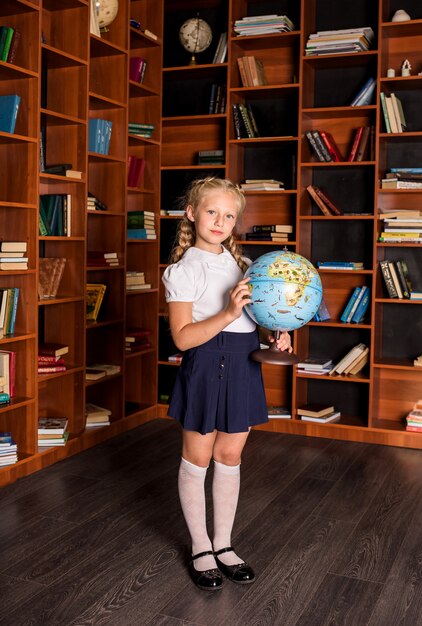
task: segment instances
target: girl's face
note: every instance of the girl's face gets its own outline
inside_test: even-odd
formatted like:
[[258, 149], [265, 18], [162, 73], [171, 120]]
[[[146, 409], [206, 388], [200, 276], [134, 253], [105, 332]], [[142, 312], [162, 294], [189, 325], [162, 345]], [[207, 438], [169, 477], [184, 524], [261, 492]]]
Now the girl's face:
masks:
[[192, 205], [188, 207], [186, 212], [189, 219], [195, 223], [196, 236], [195, 247], [211, 252], [217, 253], [221, 253], [221, 245], [231, 234], [236, 223], [239, 209], [234, 194], [228, 192], [215, 190], [206, 194], [201, 201], [194, 212]]

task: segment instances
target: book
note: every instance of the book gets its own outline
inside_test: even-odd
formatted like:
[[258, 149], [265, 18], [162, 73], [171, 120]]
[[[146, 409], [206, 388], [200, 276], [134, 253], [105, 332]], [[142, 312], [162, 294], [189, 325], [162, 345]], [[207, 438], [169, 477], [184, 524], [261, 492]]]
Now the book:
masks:
[[341, 215], [344, 213], [343, 212], [333, 201], [329, 199], [325, 193], [318, 187], [314, 186], [314, 189], [317, 195], [323, 202], [326, 205], [333, 215]]
[[370, 288], [365, 286], [361, 288], [361, 293], [359, 296], [357, 305], [350, 319], [351, 323], [360, 323], [364, 317], [368, 308], [370, 301], [370, 296], [371, 292]]
[[13, 94], [7, 95], [0, 96], [0, 131], [8, 133], [14, 133], [21, 99], [18, 94]]
[[291, 419], [291, 411], [281, 406], [268, 406], [268, 418], [271, 419]]
[[59, 357], [69, 352], [69, 346], [56, 342], [44, 342], [38, 346], [38, 355], [43, 356], [48, 356]]
[[68, 424], [68, 421], [66, 417], [38, 417], [38, 434], [41, 435], [45, 434], [52, 435], [62, 435], [65, 431]]
[[371, 77], [366, 82], [353, 99], [350, 104], [350, 106], [365, 106], [369, 105], [372, 99], [376, 86], [376, 82], [375, 78]]
[[302, 406], [297, 409], [297, 414], [312, 417], [322, 417], [331, 413], [335, 410], [333, 405], [316, 402], [312, 402], [314, 403], [309, 403]]
[[300, 420], [307, 422], [324, 423], [328, 423], [332, 422], [339, 421], [341, 415], [340, 411], [333, 411], [326, 415], [321, 417], [304, 415], [300, 415]]
[[349, 364], [353, 363], [357, 357], [365, 350], [367, 346], [363, 343], [359, 343], [347, 352], [334, 367], [330, 370], [329, 375], [338, 374], [342, 374]]
[[321, 138], [327, 149], [332, 161], [335, 162], [340, 162], [344, 160], [336, 143], [332, 135], [328, 132], [323, 130], [318, 130], [319, 134]]
[[98, 380], [105, 377], [106, 376], [106, 372], [102, 370], [95, 369], [87, 367], [85, 371], [85, 376], [86, 380], [91, 380], [93, 381]]
[[307, 357], [298, 363], [297, 366], [298, 368], [313, 369], [324, 369], [328, 367], [332, 363], [331, 359], [323, 357]]
[[99, 284], [87, 283], [86, 286], [86, 319], [92, 321], [96, 321], [98, 317], [99, 312], [104, 296], [106, 289], [106, 284]]
[[293, 226], [284, 224], [273, 224], [271, 225], [252, 225], [252, 233], [293, 233]]

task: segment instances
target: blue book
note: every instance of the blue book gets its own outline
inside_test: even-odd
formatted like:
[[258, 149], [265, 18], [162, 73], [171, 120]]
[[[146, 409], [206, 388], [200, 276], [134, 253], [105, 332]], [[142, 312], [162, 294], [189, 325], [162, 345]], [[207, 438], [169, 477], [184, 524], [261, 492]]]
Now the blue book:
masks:
[[354, 304], [355, 304], [360, 293], [362, 288], [361, 286], [357, 286], [354, 290], [346, 305], [346, 306], [340, 318], [341, 322], [347, 323], [348, 321], [348, 317], [351, 311]]
[[89, 121], [89, 144], [88, 142], [89, 151], [99, 153], [101, 132], [100, 124], [101, 120], [97, 118], [91, 118]]
[[422, 174], [422, 167], [412, 167], [408, 168], [390, 168], [389, 172], [394, 173], [401, 173], [418, 174]]
[[129, 238], [146, 239], [150, 238], [151, 239], [156, 239], [156, 234], [150, 234], [146, 232], [146, 229], [140, 228], [138, 229], [129, 229], [127, 232], [128, 239]]
[[362, 88], [351, 102], [350, 106], [362, 106], [368, 104], [372, 98], [374, 91], [375, 91], [376, 83], [375, 79], [371, 77], [367, 81]]
[[104, 120], [105, 124], [105, 150], [104, 154], [108, 155], [109, 153], [111, 137], [112, 129], [112, 121], [106, 120]]
[[370, 298], [370, 289], [366, 288], [365, 292], [358, 305], [351, 319], [351, 323], [360, 323], [364, 316], [367, 310], [369, 304]]
[[9, 328], [7, 334], [13, 335], [15, 330], [16, 315], [19, 296], [19, 288], [15, 287], [16, 288], [12, 288], [13, 294], [13, 298], [11, 315], [10, 319]]
[[11, 95], [0, 96], [0, 131], [10, 133], [14, 133], [15, 129], [17, 116], [20, 102], [20, 96], [16, 94]]

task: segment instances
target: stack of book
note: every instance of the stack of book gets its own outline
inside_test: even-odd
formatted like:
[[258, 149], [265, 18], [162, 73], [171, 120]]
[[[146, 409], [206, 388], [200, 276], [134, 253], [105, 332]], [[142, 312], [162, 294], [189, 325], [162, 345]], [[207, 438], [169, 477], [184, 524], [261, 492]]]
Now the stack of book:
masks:
[[104, 155], [108, 155], [110, 146], [113, 121], [96, 118], [89, 118], [89, 129], [88, 148], [90, 152], [96, 153]]
[[120, 373], [121, 369], [120, 365], [110, 364], [104, 364], [94, 363], [86, 367], [85, 374], [86, 380], [93, 381]]
[[235, 139], [256, 138], [260, 136], [254, 115], [250, 104], [234, 103], [232, 106], [233, 118], [235, 135]]
[[340, 317], [340, 321], [344, 323], [360, 323], [363, 319], [369, 306], [371, 289], [365, 285], [355, 287]]
[[145, 281], [145, 273], [137, 271], [126, 271], [126, 290], [133, 291], [151, 289], [152, 285]]
[[172, 209], [166, 210], [162, 209], [160, 212], [161, 215], [166, 216], [179, 217], [183, 217], [185, 213], [185, 209]]
[[224, 114], [226, 109], [227, 88], [226, 84], [217, 83], [213, 83], [211, 86], [208, 113], [211, 114]]
[[97, 321], [101, 305], [103, 301], [106, 290], [106, 285], [104, 284], [90, 283], [86, 285], [86, 319], [89, 321]]
[[40, 300], [51, 299], [56, 298], [66, 263], [66, 257], [40, 257], [39, 262], [38, 289], [38, 296]]
[[324, 298], [322, 298], [321, 301], [319, 308], [312, 321], [321, 322], [327, 321], [331, 319], [331, 317], [326, 304]]
[[356, 28], [320, 31], [310, 35], [306, 45], [305, 54], [315, 56], [319, 55], [332, 54], [352, 53], [364, 51], [369, 49], [374, 39], [374, 33], [371, 27], [360, 27]]
[[387, 172], [385, 177], [381, 181], [381, 188], [386, 189], [422, 189], [422, 168], [418, 167], [412, 168], [391, 168], [389, 172]]
[[2, 25], [0, 28], [0, 60], [4, 62], [10, 63], [14, 63], [18, 46], [21, 38], [21, 32], [14, 28]]
[[66, 371], [66, 366], [63, 356], [69, 352], [69, 348], [67, 345], [51, 342], [41, 344], [38, 349], [38, 374], [42, 375], [58, 373]]
[[17, 119], [18, 112], [20, 104], [20, 96], [16, 94], [6, 95], [0, 96], [0, 131], [7, 133], [14, 133]]
[[364, 343], [359, 343], [350, 350], [347, 353], [338, 363], [333, 366], [328, 375], [354, 375], [360, 372], [367, 363], [369, 358], [369, 349]]
[[39, 236], [71, 236], [71, 222], [72, 200], [71, 194], [44, 194], [40, 196], [39, 215]]
[[16, 352], [14, 351], [0, 350], [0, 392], [2, 395], [3, 402], [7, 403], [15, 394], [16, 361]]
[[404, 260], [388, 261], [390, 260], [384, 260], [379, 263], [386, 291], [389, 298], [406, 299], [414, 299], [416, 298], [411, 298], [412, 286], [409, 276], [407, 264]]
[[128, 155], [128, 176], [127, 183], [129, 187], [135, 188], [139, 187], [142, 179], [146, 164], [146, 162], [144, 158], [133, 155]]
[[330, 200], [322, 190], [318, 187], [314, 185], [308, 185], [306, 189], [317, 207], [318, 207], [323, 214], [328, 216], [335, 215], [342, 215], [343, 213], [341, 209]]
[[169, 362], [179, 364], [182, 362], [183, 354], [184, 353], [174, 353], [176, 354], [169, 355], [167, 359], [168, 361]]
[[156, 239], [157, 237], [155, 226], [155, 216], [154, 212], [142, 210], [144, 211], [128, 211], [127, 222], [127, 235], [128, 239]]
[[87, 210], [90, 211], [94, 211], [98, 210], [100, 211], [104, 211], [108, 210], [108, 207], [96, 197], [92, 194], [88, 192], [87, 205]]
[[375, 92], [376, 82], [375, 78], [371, 77], [367, 81], [363, 86], [358, 92], [351, 102], [349, 106], [367, 106], [371, 104], [373, 96]]
[[142, 83], [144, 79], [146, 69], [148, 62], [143, 58], [138, 56], [130, 57], [129, 72], [129, 79], [137, 83]]
[[268, 418], [271, 419], [291, 419], [292, 415], [290, 410], [284, 407], [280, 406], [268, 406]]
[[245, 234], [246, 240], [270, 241], [283, 243], [288, 241], [289, 234], [293, 233], [293, 226], [284, 224], [274, 224], [270, 225], [252, 225], [252, 232]]
[[415, 367], [422, 367], [422, 355], [419, 355], [419, 356], [415, 358], [413, 362]]
[[327, 131], [320, 129], [305, 131], [305, 135], [313, 152], [320, 162], [342, 162], [344, 159], [332, 135]]
[[18, 461], [17, 452], [17, 445], [14, 440], [11, 432], [0, 432], [0, 467], [2, 467], [14, 464]]
[[271, 191], [284, 190], [284, 182], [274, 179], [245, 179], [243, 183], [240, 184], [241, 189], [244, 191]]
[[318, 261], [317, 265], [319, 269], [337, 270], [360, 271], [364, 269], [363, 262], [347, 261]]
[[93, 250], [87, 252], [87, 267], [115, 267], [119, 265], [118, 253], [114, 251], [105, 252], [99, 251], [91, 251]]
[[311, 357], [311, 356], [304, 359], [297, 364], [298, 373], [318, 375], [323, 375], [329, 373], [332, 367], [332, 359], [320, 357]]
[[246, 55], [248, 56], [238, 57], [237, 62], [240, 76], [243, 87], [251, 87], [262, 86], [267, 84], [264, 67], [262, 59], [256, 57], [252, 55]]
[[389, 95], [383, 92], [380, 93], [381, 104], [386, 130], [387, 133], [403, 133], [406, 129], [406, 122], [401, 101], [393, 92]]
[[0, 270], [4, 271], [27, 270], [28, 268], [28, 257], [23, 255], [27, 252], [27, 242], [19, 241], [14, 242], [12, 241], [0, 241]]
[[128, 133], [134, 135], [139, 136], [137, 137], [151, 138], [154, 130], [155, 130], [155, 126], [152, 124], [129, 122], [128, 125]]
[[58, 446], [64, 446], [68, 440], [69, 434], [66, 430], [68, 423], [67, 417], [39, 417], [38, 422], [38, 446], [40, 451], [41, 451], [47, 448]]
[[0, 289], [0, 339], [4, 336], [13, 336], [15, 329], [16, 316], [20, 289], [14, 286], [14, 288]]
[[110, 421], [111, 411], [103, 407], [96, 405], [92, 403], [87, 403], [85, 406], [86, 425], [86, 429], [96, 428], [104, 426], [110, 426]]
[[420, 401], [416, 402], [413, 408], [406, 417], [406, 431], [414, 432], [418, 432], [422, 433], [422, 400], [418, 400]]
[[237, 36], [246, 36], [286, 32], [294, 30], [294, 23], [285, 15], [269, 14], [271, 15], [261, 15], [245, 17], [235, 21], [234, 26], [234, 31]]
[[225, 153], [223, 149], [216, 149], [214, 150], [203, 150], [198, 152], [197, 161], [197, 165], [223, 165], [225, 162]]
[[142, 328], [133, 328], [126, 331], [125, 342], [125, 351], [131, 353], [143, 351], [147, 349], [151, 348], [150, 338], [152, 334], [150, 330]]
[[340, 411], [336, 410], [334, 406], [316, 402], [314, 403], [309, 403], [297, 409], [297, 414], [302, 421], [321, 423], [326, 423], [339, 421], [341, 415]]

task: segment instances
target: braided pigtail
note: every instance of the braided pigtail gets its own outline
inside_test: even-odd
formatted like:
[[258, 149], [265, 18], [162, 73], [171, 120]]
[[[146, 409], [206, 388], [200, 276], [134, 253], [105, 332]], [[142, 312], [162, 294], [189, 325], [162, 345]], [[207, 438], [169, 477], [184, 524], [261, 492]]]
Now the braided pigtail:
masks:
[[171, 252], [170, 259], [170, 264], [177, 263], [186, 251], [186, 250], [194, 245], [195, 241], [195, 230], [194, 223], [190, 221], [186, 215], [179, 221], [174, 247]]
[[248, 267], [247, 263], [243, 260], [241, 247], [237, 244], [235, 238], [232, 234], [228, 239], [223, 242], [224, 247], [231, 253], [240, 269], [245, 272]]

